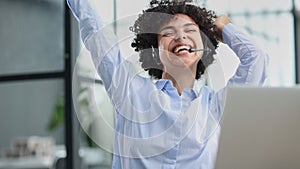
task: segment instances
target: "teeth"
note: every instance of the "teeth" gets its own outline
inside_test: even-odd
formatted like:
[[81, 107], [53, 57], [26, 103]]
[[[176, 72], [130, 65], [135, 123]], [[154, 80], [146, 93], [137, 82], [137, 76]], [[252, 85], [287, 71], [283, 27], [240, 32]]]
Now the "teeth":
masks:
[[174, 51], [174, 53], [177, 53], [181, 50], [188, 50], [188, 47], [186, 46], [178, 46], [180, 47], [176, 47]]

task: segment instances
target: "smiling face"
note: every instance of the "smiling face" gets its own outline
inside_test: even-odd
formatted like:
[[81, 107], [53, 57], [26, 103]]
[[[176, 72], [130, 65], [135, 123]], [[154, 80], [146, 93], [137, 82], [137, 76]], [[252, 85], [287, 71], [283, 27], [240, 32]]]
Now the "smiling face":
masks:
[[161, 62], [163, 63], [165, 69], [169, 69], [177, 67], [187, 67], [192, 70], [196, 70], [197, 64], [200, 59], [201, 59], [203, 52], [195, 52], [189, 53], [189, 49], [193, 48], [198, 49], [203, 49], [203, 45], [202, 40], [200, 33], [199, 26], [188, 16], [184, 14], [176, 14], [175, 17], [161, 27], [159, 32], [158, 39], [159, 49]]

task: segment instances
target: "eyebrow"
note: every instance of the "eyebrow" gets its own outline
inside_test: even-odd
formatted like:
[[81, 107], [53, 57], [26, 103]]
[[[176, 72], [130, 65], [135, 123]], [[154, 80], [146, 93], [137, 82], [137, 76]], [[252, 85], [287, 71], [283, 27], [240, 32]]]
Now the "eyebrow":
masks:
[[[175, 26], [166, 26], [161, 29], [158, 31], [160, 32], [167, 29], [175, 29]], [[183, 25], [183, 27], [196, 26], [198, 26], [194, 23], [187, 23]]]

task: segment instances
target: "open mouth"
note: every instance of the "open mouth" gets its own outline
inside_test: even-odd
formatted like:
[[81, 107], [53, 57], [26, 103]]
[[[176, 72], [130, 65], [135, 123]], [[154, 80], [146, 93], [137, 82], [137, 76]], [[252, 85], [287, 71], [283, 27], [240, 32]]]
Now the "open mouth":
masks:
[[185, 52], [189, 52], [189, 51], [191, 47], [187, 45], [178, 45], [174, 47], [172, 51], [173, 53], [178, 54]]

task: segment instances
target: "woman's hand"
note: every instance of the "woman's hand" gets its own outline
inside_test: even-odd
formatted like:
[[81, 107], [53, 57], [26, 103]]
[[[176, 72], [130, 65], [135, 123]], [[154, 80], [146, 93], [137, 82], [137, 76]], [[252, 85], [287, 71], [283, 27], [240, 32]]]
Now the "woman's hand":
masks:
[[224, 42], [223, 39], [222, 35], [222, 31], [226, 24], [227, 25], [228, 23], [232, 23], [230, 19], [227, 14], [223, 14], [219, 16], [218, 15], [214, 23], [215, 25], [215, 27], [219, 41]]

